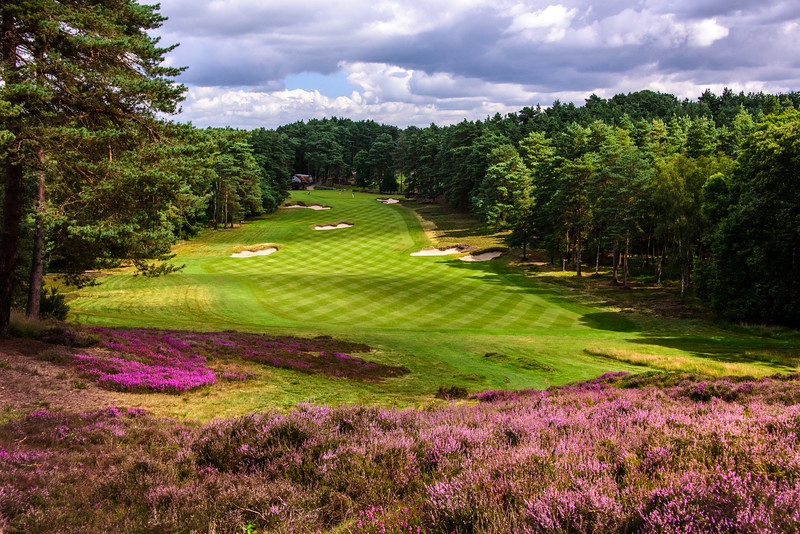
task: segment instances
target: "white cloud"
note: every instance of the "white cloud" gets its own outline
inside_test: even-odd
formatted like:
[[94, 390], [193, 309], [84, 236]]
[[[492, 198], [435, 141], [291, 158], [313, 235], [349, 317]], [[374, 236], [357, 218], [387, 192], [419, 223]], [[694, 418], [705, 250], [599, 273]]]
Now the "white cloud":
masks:
[[697, 23], [688, 23], [677, 20], [673, 13], [658, 13], [646, 10], [638, 11], [630, 7], [610, 16], [594, 21], [589, 25], [577, 28], [569, 32], [568, 42], [581, 46], [606, 46], [610, 47], [639, 46], [663, 48], [676, 48], [688, 43], [695, 46], [707, 46], [728, 34], [728, 30], [718, 24], [712, 19], [701, 21]]
[[569, 9], [562, 5], [550, 5], [543, 9], [532, 12], [526, 11], [525, 6], [519, 5], [512, 9], [514, 16], [512, 23], [506, 32], [523, 34], [528, 40], [537, 41], [555, 42], [563, 39], [573, 19], [577, 13], [577, 9]]
[[704, 47], [710, 46], [716, 41], [727, 37], [729, 33], [729, 29], [717, 23], [716, 19], [707, 19], [691, 25], [689, 41], [693, 46]]

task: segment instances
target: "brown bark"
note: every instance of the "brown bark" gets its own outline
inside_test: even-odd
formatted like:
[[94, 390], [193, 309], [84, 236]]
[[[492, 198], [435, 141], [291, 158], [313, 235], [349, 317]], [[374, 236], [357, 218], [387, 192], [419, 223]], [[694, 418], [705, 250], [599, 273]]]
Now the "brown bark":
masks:
[[629, 230], [626, 234], [626, 239], [624, 256], [623, 261], [623, 278], [622, 287], [627, 289], [628, 269], [629, 250], [630, 240]]
[[26, 313], [29, 318], [38, 318], [40, 313], [40, 300], [43, 281], [43, 266], [44, 226], [42, 214], [44, 209], [45, 189], [44, 150], [39, 146], [36, 151], [37, 162], [39, 167], [37, 172], [38, 178], [36, 192], [36, 209], [34, 236], [28, 300]]
[[[15, 161], [13, 152], [9, 150], [6, 154], [2, 228], [0, 228], [0, 337], [7, 337], [9, 330], [11, 303], [14, 286], [14, 269], [18, 258], [20, 235], [20, 223], [22, 219], [24, 194], [23, 185], [23, 168], [20, 162]], [[0, 25], [0, 48], [2, 52], [2, 59], [5, 69], [5, 84], [14, 84], [18, 82], [17, 62], [18, 36], [13, 15], [10, 10], [3, 10]], [[10, 134], [18, 138], [21, 130], [20, 124], [14, 119], [8, 121], [6, 127]], [[18, 97], [12, 97], [11, 106], [21, 103]]]
[[223, 229], [227, 229], [228, 221], [228, 189], [226, 184], [225, 191], [224, 216], [223, 225]]
[[600, 245], [598, 240], [596, 254], [595, 271], [595, 275], [598, 275], [599, 273], [600, 251]]
[[0, 232], [0, 337], [8, 337], [12, 297], [14, 285], [14, 271], [18, 255], [18, 248], [20, 240], [20, 224], [23, 212], [23, 169], [21, 165], [8, 161], [5, 170], [6, 176], [4, 194], [2, 230]]

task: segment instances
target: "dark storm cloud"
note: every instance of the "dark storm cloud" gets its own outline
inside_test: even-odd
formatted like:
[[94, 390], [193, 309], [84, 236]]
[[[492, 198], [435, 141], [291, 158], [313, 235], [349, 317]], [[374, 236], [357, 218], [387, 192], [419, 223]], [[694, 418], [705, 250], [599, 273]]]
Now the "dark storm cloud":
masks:
[[[320, 0], [231, 0], [223, 1], [165, 0], [161, 10], [169, 19], [160, 32], [164, 45], [180, 41], [181, 45], [169, 58], [173, 65], [190, 67], [180, 80], [192, 87], [217, 88], [219, 94], [227, 88], [259, 88], [265, 110], [284, 104], [269, 95], [284, 88], [284, 78], [306, 72], [352, 76], [350, 83], [359, 87], [364, 99], [335, 104], [347, 108], [395, 102], [445, 110], [481, 105], [474, 113], [485, 112], [487, 106], [515, 105], [527, 98], [543, 98], [544, 105], [559, 95], [582, 95], [597, 91], [608, 94], [650, 88], [688, 97], [705, 84], [784, 91], [798, 89], [800, 73], [796, 51], [799, 45], [800, 3], [795, 1], [709, 0], [611, 0], [591, 3], [585, 0], [437, 0], [324, 2]], [[333, 103], [295, 95], [290, 105], [327, 106]], [[240, 101], [259, 100], [251, 94]]]

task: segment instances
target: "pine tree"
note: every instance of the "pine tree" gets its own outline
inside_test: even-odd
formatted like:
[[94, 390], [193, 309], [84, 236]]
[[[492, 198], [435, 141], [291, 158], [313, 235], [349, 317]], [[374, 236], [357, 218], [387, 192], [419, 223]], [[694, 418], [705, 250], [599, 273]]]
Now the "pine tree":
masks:
[[[164, 18], [158, 14], [156, 6], [142, 6], [131, 0], [16, 0], [0, 4], [0, 79], [0, 129], [6, 155], [2, 234], [0, 238], [0, 337], [7, 335], [14, 281], [14, 268], [19, 254], [21, 218], [27, 198], [23, 182], [26, 174], [40, 169], [42, 159], [58, 149], [62, 135], [77, 132], [107, 141], [109, 160], [120, 142], [129, 142], [129, 136], [155, 135], [156, 113], [174, 113], [185, 89], [171, 81], [181, 70], [162, 66], [164, 56], [170, 49], [157, 46], [158, 40], [145, 32], [160, 26]], [[84, 179], [91, 180], [93, 175], [84, 173]]]

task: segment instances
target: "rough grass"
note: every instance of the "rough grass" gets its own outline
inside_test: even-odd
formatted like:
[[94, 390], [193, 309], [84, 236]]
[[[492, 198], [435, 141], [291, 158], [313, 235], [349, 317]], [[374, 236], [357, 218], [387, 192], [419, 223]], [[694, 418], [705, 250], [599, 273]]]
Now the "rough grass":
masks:
[[647, 354], [628, 350], [601, 348], [592, 346], [585, 349], [588, 354], [623, 362], [633, 365], [638, 365], [670, 372], [679, 371], [711, 376], [747, 375], [756, 376], [765, 376], [773, 373], [772, 369], [750, 363], [733, 363], [722, 361], [707, 361], [676, 355], [654, 354]]

